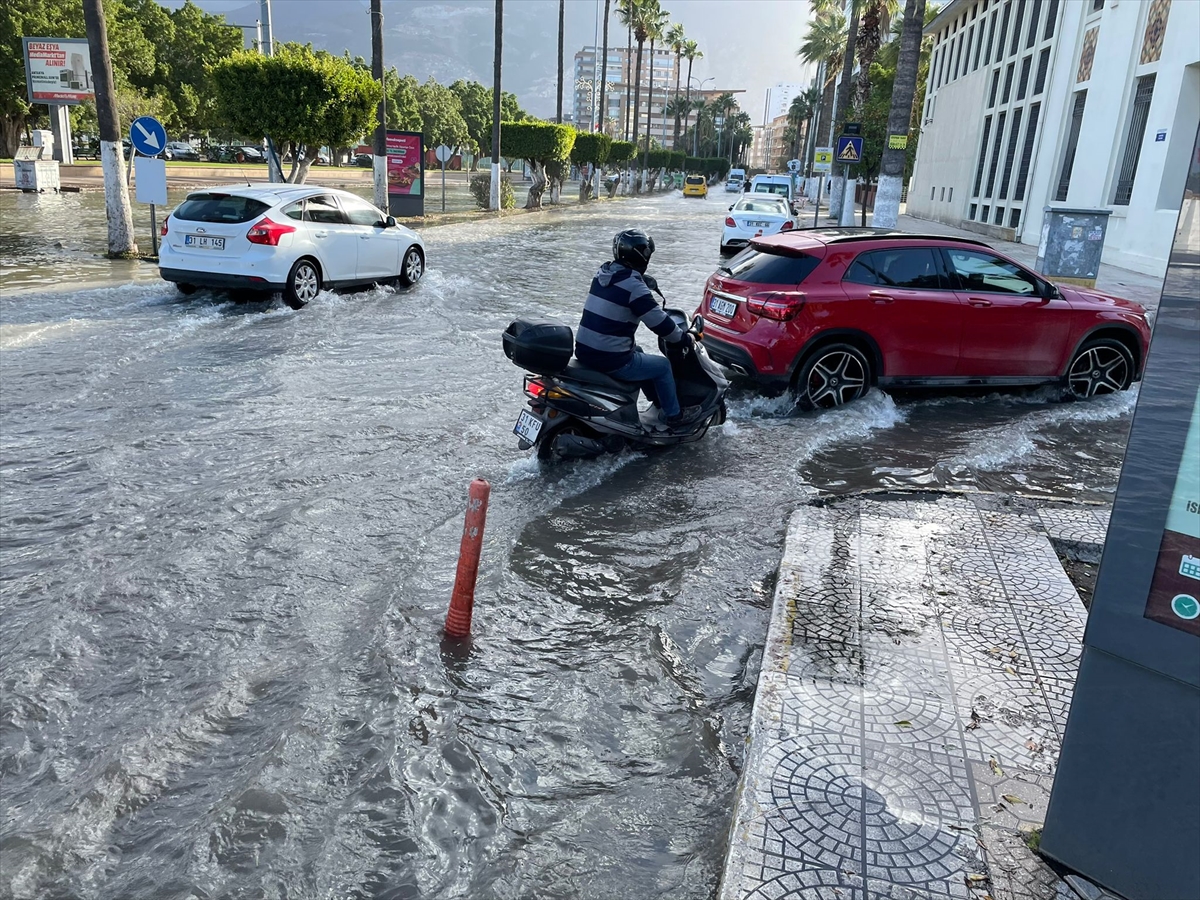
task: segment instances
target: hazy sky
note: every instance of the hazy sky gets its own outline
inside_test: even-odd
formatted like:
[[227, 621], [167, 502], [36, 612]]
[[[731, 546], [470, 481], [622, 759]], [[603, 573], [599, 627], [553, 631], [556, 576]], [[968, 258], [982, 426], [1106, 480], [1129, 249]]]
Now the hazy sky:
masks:
[[[761, 124], [766, 89], [776, 83], [808, 81], [794, 52], [801, 42], [809, 12], [808, 0], [662, 0], [662, 5], [700, 46], [705, 58], [695, 61], [692, 74], [699, 79], [715, 78], [706, 88], [744, 89], [737, 99], [756, 124]], [[505, 0], [506, 37], [504, 50], [506, 65], [537, 66], [536, 78], [544, 87], [521, 100], [525, 107], [539, 116], [553, 116], [554, 51], [557, 38], [557, 0]], [[339, 55], [347, 43], [345, 28], [353, 23], [353, 40], [366, 42], [351, 48], [352, 52], [369, 54], [369, 23], [366, 0], [271, 0], [277, 39], [298, 39], [293, 32], [302, 22], [308, 39], [317, 46], [328, 25], [326, 49]], [[604, 0], [566, 0], [565, 65], [569, 74], [576, 50], [593, 43], [597, 22], [602, 23]], [[457, 7], [477, 20], [492, 6], [478, 0], [403, 0], [407, 12], [442, 20]], [[259, 5], [257, 0], [194, 0], [203, 8], [240, 24], [254, 22]], [[470, 53], [476, 72], [491, 71], [491, 43]], [[625, 30], [618, 25], [615, 7], [610, 19], [610, 45], [625, 45]], [[447, 60], [450, 71], [437, 73], [440, 79], [469, 76], [469, 71], [455, 72], [453, 60]], [[405, 71], [404, 63], [388, 52], [388, 62]], [[389, 7], [398, 0], [384, 0], [385, 23], [389, 17]], [[172, 8], [182, 5], [183, 0], [159, 0]], [[538, 28], [517, 28], [518, 20], [527, 24], [532, 20]], [[459, 46], [454, 54], [461, 61], [463, 50]], [[436, 52], [437, 47], [425, 46], [426, 52]], [[507, 26], [511, 19], [514, 25], [511, 35]]]

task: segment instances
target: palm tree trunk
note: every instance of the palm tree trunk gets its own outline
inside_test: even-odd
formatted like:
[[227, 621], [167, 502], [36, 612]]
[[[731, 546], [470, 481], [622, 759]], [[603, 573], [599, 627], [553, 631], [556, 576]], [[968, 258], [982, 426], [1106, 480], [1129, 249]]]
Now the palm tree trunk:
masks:
[[684, 123], [686, 132], [687, 123], [690, 119], [692, 109], [690, 101], [690, 89], [691, 73], [694, 60], [689, 58], [688, 78], [686, 90], [687, 106]]
[[[887, 129], [887, 134], [908, 135], [918, 72], [926, 0], [907, 0], [904, 11], [903, 24]], [[904, 173], [908, 150], [904, 149], [890, 149], [886, 145], [882, 155], [876, 196], [874, 222], [876, 226], [893, 228], [897, 226]]]
[[603, 40], [603, 53], [601, 65], [601, 79], [599, 89], [597, 121], [600, 133], [606, 133], [606, 115], [607, 109], [606, 96], [609, 18], [611, 0], [605, 0], [604, 7]]
[[637, 47], [634, 87], [632, 141], [635, 146], [634, 166], [636, 166], [636, 146], [638, 139], [639, 120], [638, 115], [640, 108], [640, 80], [643, 49], [644, 43], [639, 39]]
[[[854, 1], [849, 25], [833, 120], [835, 128], [841, 126], [848, 110], [853, 84], [852, 76], [859, 19], [859, 0]], [[835, 155], [832, 165], [832, 182], [830, 202], [830, 216], [835, 218], [841, 215], [844, 198], [847, 192], [846, 183], [846, 171]]]
[[674, 116], [674, 128], [672, 149], [677, 152], [679, 143], [680, 131], [680, 116], [677, 102], [679, 98], [681, 73], [681, 60], [682, 54], [677, 51], [676, 60], [676, 108]]
[[565, 0], [559, 0], [558, 35], [557, 80], [557, 100], [556, 123], [561, 124], [563, 120], [563, 83], [564, 67], [563, 63], [564, 47], [564, 32]]
[[643, 159], [643, 172], [648, 174], [648, 155], [650, 147], [651, 137], [651, 114], [653, 102], [653, 96], [654, 54], [655, 40], [652, 38], [650, 42], [650, 66], [648, 90], [648, 96], [646, 120], [646, 135], [645, 133], [646, 146]]
[[631, 65], [632, 61], [632, 25], [628, 25], [627, 30], [627, 46], [625, 80], [626, 84], [626, 100], [624, 117], [623, 140], [628, 141], [630, 137], [630, 125], [632, 81]]
[[489, 210], [500, 210], [502, 201], [500, 165], [501, 141], [501, 115], [502, 85], [501, 76], [502, 66], [503, 0], [495, 0], [495, 19], [493, 97], [492, 159], [491, 164]]

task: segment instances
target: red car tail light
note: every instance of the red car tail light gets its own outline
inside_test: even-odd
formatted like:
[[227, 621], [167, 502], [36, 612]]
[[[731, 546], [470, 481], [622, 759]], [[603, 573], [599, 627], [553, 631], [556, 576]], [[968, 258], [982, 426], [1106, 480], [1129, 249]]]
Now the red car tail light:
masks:
[[727, 216], [725, 220], [725, 225], [729, 227], [737, 227], [737, 223], [732, 216]]
[[781, 231], [785, 232], [791, 230], [795, 227], [793, 222], [790, 220], [786, 220], [781, 227]]
[[168, 218], [164, 218], [161, 229], [160, 233], [160, 237], [166, 237], [168, 234], [168, 226], [169, 216]]
[[806, 300], [806, 294], [798, 291], [762, 291], [750, 295], [746, 300], [747, 310], [753, 314], [780, 321], [788, 321], [795, 317], [802, 309]]
[[277, 246], [281, 237], [296, 231], [295, 227], [274, 222], [268, 218], [264, 217], [252, 226], [245, 236], [249, 242], [262, 245]]

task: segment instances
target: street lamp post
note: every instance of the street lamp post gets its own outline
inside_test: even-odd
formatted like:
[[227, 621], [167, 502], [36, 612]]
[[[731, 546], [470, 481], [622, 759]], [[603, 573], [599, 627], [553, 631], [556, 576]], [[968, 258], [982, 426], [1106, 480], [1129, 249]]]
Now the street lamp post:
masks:
[[[693, 129], [693, 158], [698, 154], [698, 139], [699, 117], [697, 117], [697, 121]], [[700, 81], [697, 91], [702, 93], [704, 84], [715, 79], [715, 77], [710, 77]], [[694, 76], [689, 79], [689, 88], [693, 82], [698, 80]], [[688, 119], [691, 115], [691, 109], [688, 112]]]
[[718, 115], [714, 117], [714, 124], [717, 131], [718, 143], [718, 157], [722, 156], [721, 148], [724, 122], [725, 121], [723, 116]]

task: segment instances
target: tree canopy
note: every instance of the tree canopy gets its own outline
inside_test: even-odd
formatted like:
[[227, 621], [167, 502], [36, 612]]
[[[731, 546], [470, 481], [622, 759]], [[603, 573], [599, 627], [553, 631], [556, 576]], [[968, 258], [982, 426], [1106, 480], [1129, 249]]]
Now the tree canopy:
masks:
[[[218, 112], [236, 132], [258, 138], [268, 135], [292, 145], [295, 151], [309, 145], [345, 146], [356, 142], [372, 128], [380, 90], [368, 74], [347, 61], [307, 46], [288, 44], [278, 48], [273, 58], [241, 50], [212, 69]], [[304, 180], [308, 165], [294, 166], [289, 180]]]

